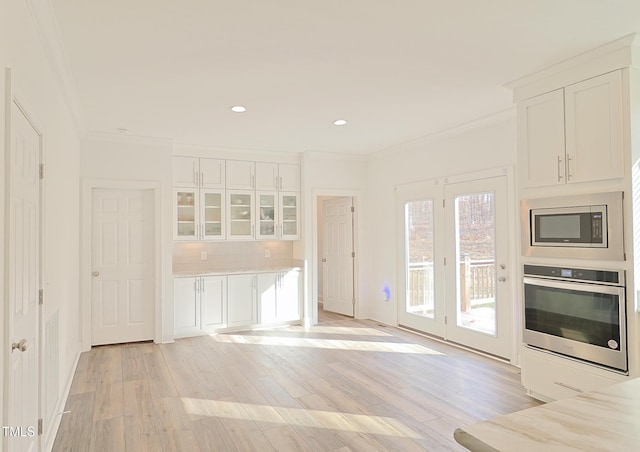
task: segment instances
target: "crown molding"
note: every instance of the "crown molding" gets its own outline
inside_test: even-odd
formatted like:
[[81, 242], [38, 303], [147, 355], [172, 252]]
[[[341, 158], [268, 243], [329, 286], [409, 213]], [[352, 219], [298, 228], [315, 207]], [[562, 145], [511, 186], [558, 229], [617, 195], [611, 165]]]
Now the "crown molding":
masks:
[[84, 136], [86, 130], [85, 121], [75, 83], [71, 74], [54, 11], [50, 0], [26, 0], [27, 7], [31, 15], [50, 66], [55, 77], [64, 102], [68, 109], [79, 137]]
[[477, 129], [512, 120], [516, 118], [516, 108], [514, 104], [505, 109], [470, 121], [469, 121], [426, 135], [380, 150], [369, 155], [370, 159], [374, 160], [396, 155], [413, 152], [417, 149], [451, 138], [465, 134]]
[[339, 153], [335, 152], [313, 151], [305, 151], [303, 155], [304, 155], [305, 159], [318, 160], [333, 160], [354, 161], [365, 162], [368, 160], [368, 156], [364, 154]]
[[94, 142], [105, 142], [127, 144], [134, 144], [154, 146], [163, 146], [172, 147], [174, 142], [170, 139], [143, 136], [129, 135], [124, 133], [110, 132], [102, 132], [94, 131], [86, 134], [83, 141]]
[[513, 91], [513, 98], [515, 102], [563, 87], [583, 80], [626, 67], [638, 67], [640, 63], [640, 35], [633, 33], [587, 51], [531, 74], [505, 84], [504, 86]]

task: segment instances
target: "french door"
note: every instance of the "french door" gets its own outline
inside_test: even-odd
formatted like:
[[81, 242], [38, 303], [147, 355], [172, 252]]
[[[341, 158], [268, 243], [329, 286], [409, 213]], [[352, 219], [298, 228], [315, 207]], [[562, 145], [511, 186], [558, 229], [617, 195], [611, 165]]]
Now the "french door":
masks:
[[511, 308], [509, 300], [508, 259], [508, 245], [506, 177], [500, 176], [477, 180], [429, 186], [425, 185], [399, 192], [398, 203], [403, 224], [400, 236], [402, 273], [404, 280], [400, 286], [398, 310], [398, 323], [403, 325], [507, 359], [511, 353]]

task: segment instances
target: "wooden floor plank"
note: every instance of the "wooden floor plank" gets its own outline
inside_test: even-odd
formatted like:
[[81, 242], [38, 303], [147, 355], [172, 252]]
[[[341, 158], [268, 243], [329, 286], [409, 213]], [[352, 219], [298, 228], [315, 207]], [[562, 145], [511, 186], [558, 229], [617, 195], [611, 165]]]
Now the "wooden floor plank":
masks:
[[519, 370], [507, 364], [409, 332], [367, 320], [357, 320], [322, 311], [319, 327], [305, 328], [298, 326], [180, 339], [174, 344], [157, 345], [148, 343], [96, 347], [81, 355], [59, 430], [53, 451], [132, 451], [206, 452], [214, 450], [242, 451], [257, 450], [261, 452], [295, 450], [329, 451], [414, 450], [444, 451], [461, 450], [452, 437], [457, 427], [540, 404], [527, 396], [520, 382]]

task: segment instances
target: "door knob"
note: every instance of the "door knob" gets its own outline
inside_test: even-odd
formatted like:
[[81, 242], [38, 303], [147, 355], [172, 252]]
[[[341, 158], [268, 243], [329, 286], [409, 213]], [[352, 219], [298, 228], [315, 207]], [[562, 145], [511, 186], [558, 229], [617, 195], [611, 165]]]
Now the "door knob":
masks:
[[500, 264], [500, 268], [504, 270], [505, 268], [506, 270], [506, 265], [504, 264]]
[[506, 278], [504, 277], [499, 277], [498, 280], [500, 282], [505, 282], [506, 280]]
[[28, 347], [28, 341], [25, 339], [23, 339], [16, 343], [12, 343], [12, 351], [17, 349], [22, 352], [26, 351]]
[[100, 275], [99, 271], [93, 271], [92, 274], [94, 277], [98, 277]]
[[324, 258], [323, 257], [322, 262], [326, 262], [326, 258]]

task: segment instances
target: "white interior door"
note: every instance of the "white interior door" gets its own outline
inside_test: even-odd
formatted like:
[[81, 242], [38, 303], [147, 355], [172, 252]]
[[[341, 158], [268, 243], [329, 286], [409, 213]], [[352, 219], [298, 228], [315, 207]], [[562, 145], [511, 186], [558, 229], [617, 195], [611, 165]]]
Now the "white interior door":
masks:
[[449, 234], [446, 243], [446, 339], [508, 359], [511, 354], [511, 320], [510, 283], [508, 277], [508, 225], [506, 177], [496, 177], [475, 181], [445, 185], [445, 227]]
[[40, 235], [40, 199], [39, 170], [41, 146], [40, 136], [19, 107], [13, 102], [10, 117], [10, 136], [8, 186], [9, 201], [8, 236], [8, 253], [6, 257], [8, 297], [9, 342], [11, 346], [8, 362], [10, 367], [8, 377], [8, 409], [5, 426], [14, 430], [3, 430], [6, 451], [34, 451], [38, 449], [37, 425], [39, 414], [39, 388], [38, 384], [39, 368], [39, 343]]
[[342, 197], [323, 201], [323, 229], [324, 233], [323, 248], [323, 263], [324, 267], [323, 276], [323, 304], [324, 310], [339, 313], [344, 315], [353, 316], [355, 299], [354, 290], [354, 258], [353, 235], [353, 214], [352, 210], [353, 202], [352, 197]]
[[141, 341], [154, 339], [154, 314], [155, 310], [154, 269], [155, 256], [154, 247], [154, 196], [151, 190], [94, 189], [92, 193], [92, 276], [92, 345]]

